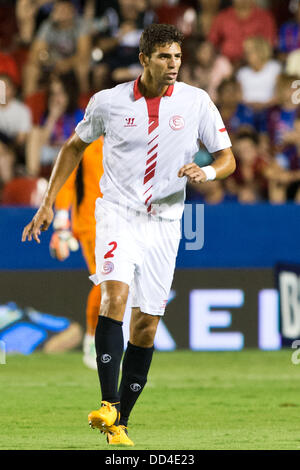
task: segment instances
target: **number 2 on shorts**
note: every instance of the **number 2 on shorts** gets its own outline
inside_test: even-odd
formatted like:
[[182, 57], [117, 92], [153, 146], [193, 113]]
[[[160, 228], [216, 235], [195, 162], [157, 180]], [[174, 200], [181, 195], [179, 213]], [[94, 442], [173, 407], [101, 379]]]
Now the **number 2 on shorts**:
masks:
[[109, 246], [113, 245], [113, 249], [112, 247], [104, 256], [104, 259], [110, 258], [114, 257], [113, 250], [114, 252], [117, 247], [117, 242], [113, 241], [108, 244]]

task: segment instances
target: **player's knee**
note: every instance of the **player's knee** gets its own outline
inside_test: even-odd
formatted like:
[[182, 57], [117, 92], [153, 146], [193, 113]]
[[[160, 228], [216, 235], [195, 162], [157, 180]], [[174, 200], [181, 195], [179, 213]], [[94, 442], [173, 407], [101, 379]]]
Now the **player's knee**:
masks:
[[125, 310], [127, 299], [126, 295], [120, 294], [110, 294], [106, 293], [101, 296], [100, 315], [115, 317], [113, 316], [118, 315], [123, 315]]

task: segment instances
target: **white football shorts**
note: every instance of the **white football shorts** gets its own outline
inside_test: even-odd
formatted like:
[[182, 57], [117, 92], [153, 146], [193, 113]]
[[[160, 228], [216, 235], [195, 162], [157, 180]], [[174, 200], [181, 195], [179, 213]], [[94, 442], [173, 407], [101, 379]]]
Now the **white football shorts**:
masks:
[[96, 264], [96, 273], [89, 277], [96, 286], [106, 280], [120, 281], [129, 285], [132, 302], [132, 307], [139, 307], [143, 313], [154, 315], [164, 315], [173, 278], [177, 253], [181, 235], [181, 227], [180, 220], [166, 220], [130, 211], [120, 210], [118, 205], [99, 198], [96, 203], [95, 215], [96, 219], [96, 246], [95, 250]]

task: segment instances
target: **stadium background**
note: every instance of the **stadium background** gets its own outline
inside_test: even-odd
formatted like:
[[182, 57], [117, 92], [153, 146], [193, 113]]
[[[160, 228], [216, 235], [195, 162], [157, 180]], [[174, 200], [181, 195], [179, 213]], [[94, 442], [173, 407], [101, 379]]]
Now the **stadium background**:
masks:
[[[185, 35], [184, 58], [180, 79], [207, 90], [219, 108], [231, 137], [237, 162], [236, 174], [224, 183], [212, 182], [197, 188], [188, 186], [187, 201], [195, 213], [197, 204], [204, 204], [204, 219], [200, 221], [201, 249], [194, 250], [197, 241], [183, 232], [172, 289], [165, 317], [160, 325], [155, 342], [156, 352], [147, 387], [134, 411], [131, 436], [139, 449], [299, 449], [298, 428], [299, 386], [299, 351], [290, 348], [299, 346], [300, 330], [299, 281], [300, 269], [299, 230], [299, 104], [292, 101], [300, 74], [300, 8], [297, 0], [71, 0], [75, 10], [59, 12], [55, 19], [62, 33], [57, 40], [49, 19], [57, 0], [0, 0], [0, 377], [3, 384], [0, 417], [3, 430], [0, 449], [105, 449], [106, 443], [87, 429], [86, 416], [99, 400], [97, 374], [83, 366], [81, 346], [85, 325], [85, 305], [90, 283], [81, 250], [61, 263], [50, 256], [49, 245], [53, 230], [43, 233], [41, 244], [21, 243], [21, 232], [39, 206], [58, 149], [70, 135], [94, 92], [137, 77], [140, 71], [136, 62], [138, 41], [141, 29], [153, 21], [174, 23]], [[241, 12], [246, 4], [252, 13], [233, 28], [227, 22], [236, 20], [232, 4]], [[210, 162], [211, 156], [202, 148], [195, 157], [201, 166]], [[10, 93], [7, 107], [1, 94], [3, 81]], [[178, 434], [178, 402], [184, 406]], [[259, 38], [244, 49], [243, 40], [254, 36]], [[128, 335], [128, 309], [123, 332]], [[65, 33], [71, 23], [73, 34]]]

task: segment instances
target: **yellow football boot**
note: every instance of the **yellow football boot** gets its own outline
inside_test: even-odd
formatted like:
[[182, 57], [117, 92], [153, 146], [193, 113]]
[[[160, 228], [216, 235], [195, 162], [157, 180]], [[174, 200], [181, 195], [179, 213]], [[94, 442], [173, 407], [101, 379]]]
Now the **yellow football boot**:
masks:
[[88, 421], [91, 428], [97, 428], [104, 432], [108, 432], [111, 426], [118, 422], [118, 411], [114, 405], [118, 403], [110, 403], [106, 401], [102, 401], [100, 409], [92, 411], [88, 416]]
[[132, 440], [128, 437], [127, 429], [124, 425], [121, 425], [117, 426], [112, 426], [107, 434], [107, 441], [109, 445], [124, 446], [134, 446], [134, 444]]

